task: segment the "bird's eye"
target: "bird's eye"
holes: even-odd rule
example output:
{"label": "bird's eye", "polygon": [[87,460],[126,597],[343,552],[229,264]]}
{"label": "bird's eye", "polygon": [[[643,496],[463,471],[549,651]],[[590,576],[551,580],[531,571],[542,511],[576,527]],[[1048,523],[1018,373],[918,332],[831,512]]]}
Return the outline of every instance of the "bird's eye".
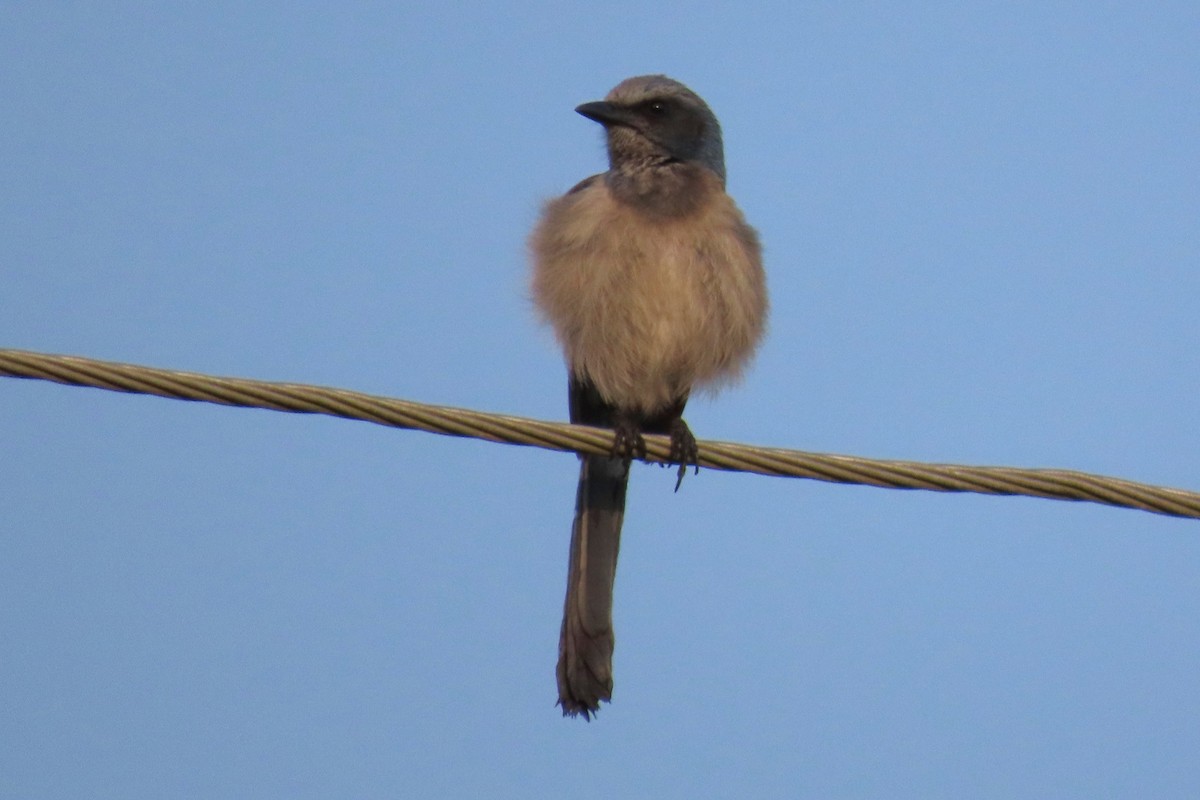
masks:
{"label": "bird's eye", "polygon": [[666,103],[660,101],[656,101],[649,104],[649,110],[656,115],[663,115],[668,111]]}

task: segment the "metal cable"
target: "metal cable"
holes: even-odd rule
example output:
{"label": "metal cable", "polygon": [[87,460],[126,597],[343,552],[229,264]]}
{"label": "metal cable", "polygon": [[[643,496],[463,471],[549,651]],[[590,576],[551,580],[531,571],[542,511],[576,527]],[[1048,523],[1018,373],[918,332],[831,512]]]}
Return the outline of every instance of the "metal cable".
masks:
{"label": "metal cable", "polygon": [[[611,448],[612,431],[393,399],[334,388],[223,377],[75,357],[0,348],[0,376],[47,380],[59,383],[188,400],[300,413],[316,413],[441,434],[582,453],[607,454]],[[1064,500],[1086,501],[1174,516],[1200,519],[1200,493],[1067,470],[969,466],[872,459],[707,441],[698,442],[701,467],[890,488],[1005,495],[1021,495]],[[669,454],[669,438],[662,436],[646,436],[648,460],[665,463]]]}

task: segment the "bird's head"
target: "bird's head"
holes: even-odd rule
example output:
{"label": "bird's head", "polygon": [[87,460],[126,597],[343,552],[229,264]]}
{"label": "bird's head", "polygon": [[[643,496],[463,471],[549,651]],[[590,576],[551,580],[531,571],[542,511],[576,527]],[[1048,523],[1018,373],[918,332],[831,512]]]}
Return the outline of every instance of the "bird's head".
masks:
{"label": "bird's head", "polygon": [[578,113],[605,126],[611,167],[617,171],[632,170],[672,163],[698,164],[712,171],[724,182],[725,172],[721,131],[717,118],[701,98],[681,83],[661,75],[651,75],[628,78],[611,90],[603,101],[585,103],[575,108]]}

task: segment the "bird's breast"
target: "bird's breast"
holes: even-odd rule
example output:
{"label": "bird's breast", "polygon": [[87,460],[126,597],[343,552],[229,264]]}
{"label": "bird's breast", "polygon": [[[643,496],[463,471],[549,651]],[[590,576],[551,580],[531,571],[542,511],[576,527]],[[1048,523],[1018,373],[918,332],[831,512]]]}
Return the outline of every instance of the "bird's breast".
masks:
{"label": "bird's breast", "polygon": [[694,385],[716,384],[735,378],[761,336],[766,307],[765,287],[756,235],[724,192],[717,189],[689,215],[663,218],[615,200],[599,180],[580,191],[550,202],[530,243],[534,252],[534,300],[555,330],[572,370],[587,376],[606,399],[615,404],[649,412],[661,408],[688,394]]}

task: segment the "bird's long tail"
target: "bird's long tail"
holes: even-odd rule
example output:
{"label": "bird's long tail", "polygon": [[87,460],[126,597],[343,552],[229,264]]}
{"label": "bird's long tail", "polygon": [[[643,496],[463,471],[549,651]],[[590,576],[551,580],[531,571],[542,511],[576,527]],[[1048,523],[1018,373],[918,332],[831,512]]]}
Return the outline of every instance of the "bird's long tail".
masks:
{"label": "bird's long tail", "polygon": [[567,588],[560,639],[557,675],[559,702],[565,715],[583,714],[587,718],[598,710],[599,702],[611,700],[614,638],[612,619],[613,589],[630,463],[625,459],[596,456],[582,458],[571,541]]}

